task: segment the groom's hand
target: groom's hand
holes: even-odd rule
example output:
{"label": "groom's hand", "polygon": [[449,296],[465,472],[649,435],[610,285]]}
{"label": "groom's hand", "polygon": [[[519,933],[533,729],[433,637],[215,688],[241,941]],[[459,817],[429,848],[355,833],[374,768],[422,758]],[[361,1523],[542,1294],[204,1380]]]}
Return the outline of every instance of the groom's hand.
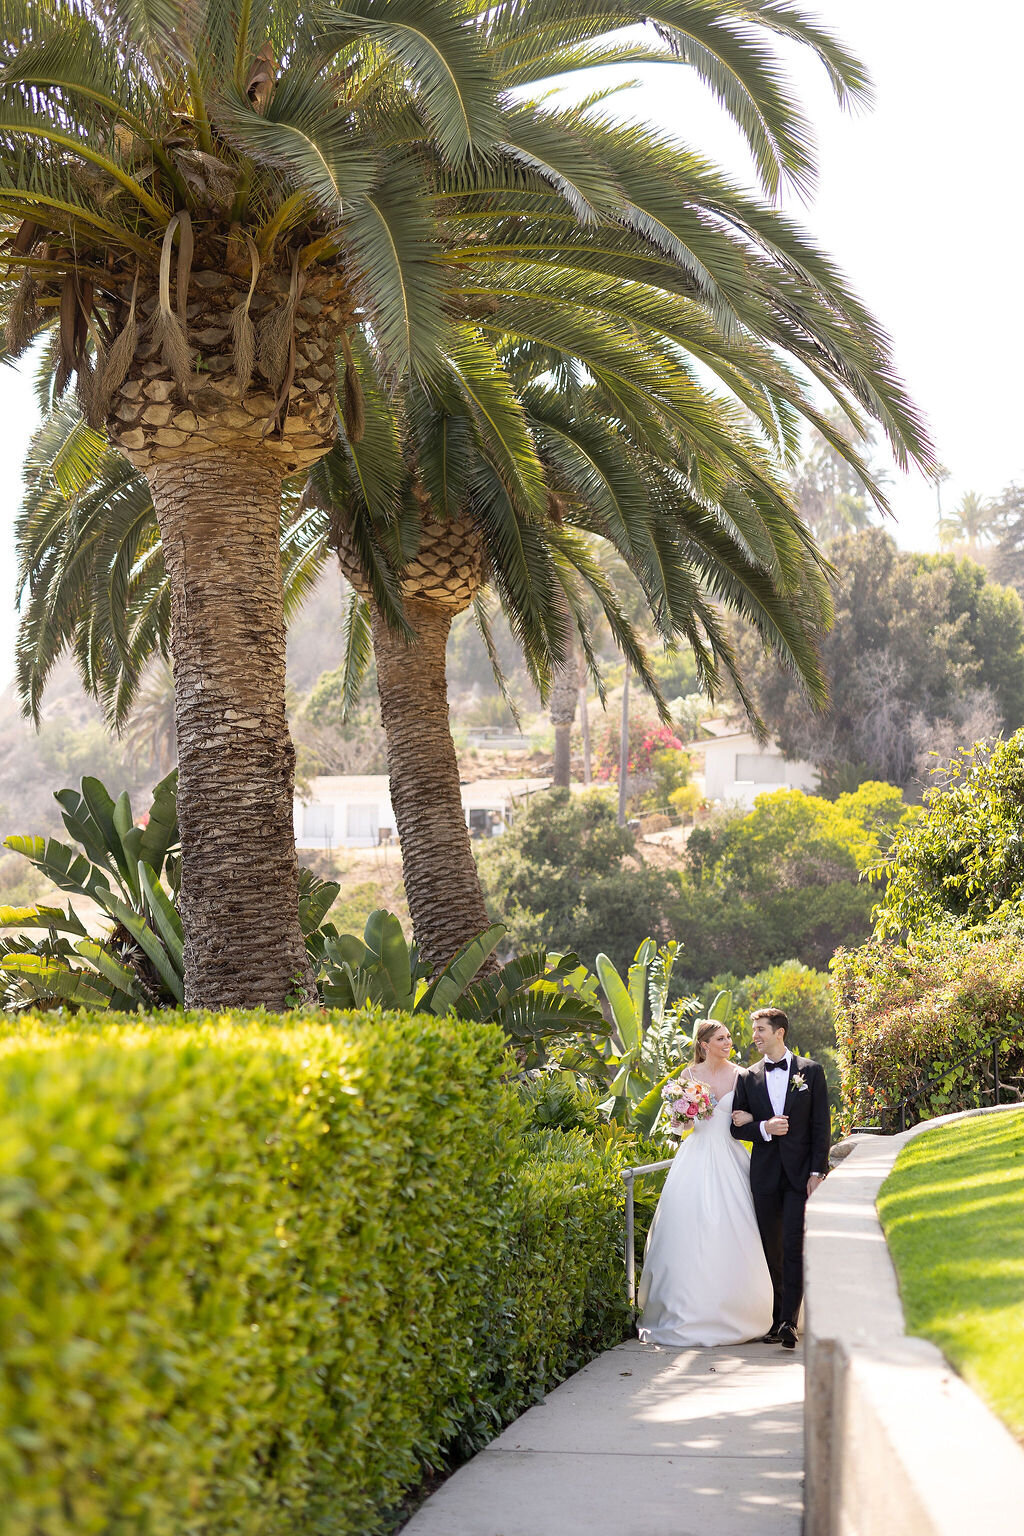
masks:
{"label": "groom's hand", "polygon": [[777,1115],[765,1121],[765,1127],[770,1136],[785,1136],[788,1132],[788,1117],[784,1115]]}
{"label": "groom's hand", "polygon": [[809,1198],[823,1181],[822,1176],[813,1174],[808,1178],[807,1191],[807,1197]]}

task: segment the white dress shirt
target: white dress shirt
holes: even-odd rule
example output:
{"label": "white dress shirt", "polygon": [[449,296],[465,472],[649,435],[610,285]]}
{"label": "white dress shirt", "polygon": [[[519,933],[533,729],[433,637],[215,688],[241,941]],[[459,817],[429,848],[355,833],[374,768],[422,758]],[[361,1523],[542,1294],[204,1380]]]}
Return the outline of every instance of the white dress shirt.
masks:
{"label": "white dress shirt", "polygon": [[[784,1070],[778,1066],[769,1071],[767,1057],[765,1061],[765,1082],[774,1115],[782,1115],[785,1111],[785,1104],[793,1056],[788,1047],[780,1061],[785,1063]],[[771,1140],[771,1133],[766,1130],[766,1122],[762,1121],[760,1125],[761,1135],[765,1141]]]}

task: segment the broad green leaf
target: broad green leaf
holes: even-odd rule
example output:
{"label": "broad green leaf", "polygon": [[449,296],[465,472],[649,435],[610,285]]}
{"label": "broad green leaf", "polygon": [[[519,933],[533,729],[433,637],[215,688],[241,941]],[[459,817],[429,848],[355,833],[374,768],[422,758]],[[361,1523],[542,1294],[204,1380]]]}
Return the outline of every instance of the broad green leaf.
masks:
{"label": "broad green leaf", "polygon": [[386,921],[390,915],[385,909],[374,909],[368,916],[364,931],[364,941],[366,949],[374,962],[381,963],[382,959],[386,928]]}
{"label": "broad green leaf", "polygon": [[708,1018],[723,1023],[727,1023],[731,1016],[733,1003],[731,991],[723,990],[717,993],[707,1013]]}
{"label": "broad green leaf", "polygon": [[86,894],[101,902],[103,894],[110,894],[109,886],[101,874],[88,859],[58,840],[12,834],[4,840],[4,846],[23,855],[50,880],[60,888],[75,894]]}
{"label": "broad green leaf", "polygon": [[647,987],[648,970],[657,953],[657,946],[653,938],[646,938],[639,946],[633,962],[628,971],[627,982],[629,995],[636,1019],[641,1026],[643,1021]]}
{"label": "broad green leaf", "polygon": [[75,950],[95,968],[114,988],[110,1001],[113,1007],[131,1010],[146,1006],[150,1001],[140,987],[137,978],[132,971],[118,962],[107,947],[95,940],[85,939],[75,945]]}
{"label": "broad green leaf", "polygon": [[494,1017],[495,1012],[511,1001],[515,994],[541,980],[547,972],[547,959],[543,949],[524,953],[503,965],[495,975],[481,978],[466,988],[457,1006],[460,1016],[486,1020]]}
{"label": "broad green leaf", "polygon": [[34,995],[42,999],[52,997],[90,1008],[106,1008],[110,1006],[110,992],[101,989],[102,979],[97,976],[88,981],[79,973],[61,961],[33,954],[9,954],[3,958],[3,970],[24,978]]}
{"label": "broad green leaf", "polygon": [[62,909],[43,906],[17,907],[7,906],[0,907],[0,928],[37,928],[86,936],[87,930],[70,905],[66,913]]}
{"label": "broad green leaf", "polygon": [[333,881],[325,881],[313,875],[308,869],[302,868],[299,873],[299,915],[301,929],[306,937],[320,929],[324,919],[340,892],[340,883]]}
{"label": "broad green leaf", "polygon": [[121,923],[136,940],[153,964],[166,987],[182,1006],[184,1002],[184,991],[182,978],[159,937],[144,919],[111,893],[103,893],[101,903],[111,916]]}
{"label": "broad green leaf", "polygon": [[113,850],[123,877],[135,901],[141,903],[142,895],[138,880],[137,859],[131,860],[126,844],[127,840],[135,830],[131,804],[128,794],[125,790],[119,796],[114,806],[113,819],[115,838]]}
{"label": "broad green leaf", "polygon": [[341,965],[347,965],[354,969],[362,968],[370,965],[374,959],[361,939],[352,934],[341,934],[328,940],[325,946],[325,954],[329,960]]}
{"label": "broad green leaf", "polygon": [[411,1010],[413,1003],[413,983],[409,951],[399,919],[393,914],[387,913],[381,931],[381,969],[387,980],[394,1007],[404,1010]]}
{"label": "broad green leaf", "polygon": [[158,875],[162,873],[163,864],[168,852],[178,841],[177,807],[177,770],[175,769],[155,786],[147,824],[143,832],[138,857],[145,861]]}
{"label": "broad green leaf", "polygon": [[455,1006],[460,996],[501,941],[507,930],[503,923],[495,923],[471,940],[456,954],[420,1001],[420,1007],[439,1015],[447,1012]]}
{"label": "broad green leaf", "polygon": [[68,832],[83,848],[87,857],[96,865],[111,875],[115,882],[120,882],[120,873],[115,853],[112,820],[107,825],[102,818],[97,818],[90,809],[84,794],[68,788],[54,792],[54,796],[61,808],[62,819]]}
{"label": "broad green leaf", "polygon": [[513,998],[496,1012],[494,1018],[508,1033],[518,1038],[548,1035],[566,1034],[582,1031],[593,1033],[608,1033],[609,1026],[598,1008],[582,999],[560,991],[554,985],[549,988],[541,985]]}
{"label": "broad green leaf", "polygon": [[624,1047],[629,1051],[638,1052],[642,1043],[641,1025],[627,988],[607,955],[602,953],[596,957],[595,968],[612,1011],[614,1023]]}
{"label": "broad green leaf", "polygon": [[171,961],[179,975],[184,976],[183,929],[180,914],[167,894],[157,876],[147,864],[140,860],[137,869],[138,877],[147,907],[166,948]]}

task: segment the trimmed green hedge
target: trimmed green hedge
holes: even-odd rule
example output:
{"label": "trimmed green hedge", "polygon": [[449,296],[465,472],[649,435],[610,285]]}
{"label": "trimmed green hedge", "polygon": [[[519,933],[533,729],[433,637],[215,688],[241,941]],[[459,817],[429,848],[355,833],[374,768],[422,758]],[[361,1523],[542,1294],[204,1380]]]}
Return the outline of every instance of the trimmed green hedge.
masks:
{"label": "trimmed green hedge", "polygon": [[505,1044],[497,1028],[398,1015],[234,1016],[151,1026],[132,1019],[19,1020],[0,1037],[0,1489],[4,1536],[365,1536],[388,1527],[388,1512],[452,1446],[473,1447],[588,1354],[621,1338],[626,1318],[618,1256],[618,1166],[572,1134],[522,1138],[523,1109],[502,1082]]}

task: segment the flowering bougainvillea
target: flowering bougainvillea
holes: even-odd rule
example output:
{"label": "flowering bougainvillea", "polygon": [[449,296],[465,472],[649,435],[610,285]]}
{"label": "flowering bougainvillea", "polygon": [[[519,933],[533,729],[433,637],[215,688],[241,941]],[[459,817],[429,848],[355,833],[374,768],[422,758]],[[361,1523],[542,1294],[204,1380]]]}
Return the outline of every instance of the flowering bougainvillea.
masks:
{"label": "flowering bougainvillea", "polygon": [[[681,741],[667,725],[636,719],[630,723],[627,767],[630,776],[652,776],[656,774],[656,756],[663,752],[682,753],[687,766],[689,760]],[[620,741],[619,728],[610,721],[608,727],[598,743],[594,775],[597,779],[605,781],[618,777]]]}

